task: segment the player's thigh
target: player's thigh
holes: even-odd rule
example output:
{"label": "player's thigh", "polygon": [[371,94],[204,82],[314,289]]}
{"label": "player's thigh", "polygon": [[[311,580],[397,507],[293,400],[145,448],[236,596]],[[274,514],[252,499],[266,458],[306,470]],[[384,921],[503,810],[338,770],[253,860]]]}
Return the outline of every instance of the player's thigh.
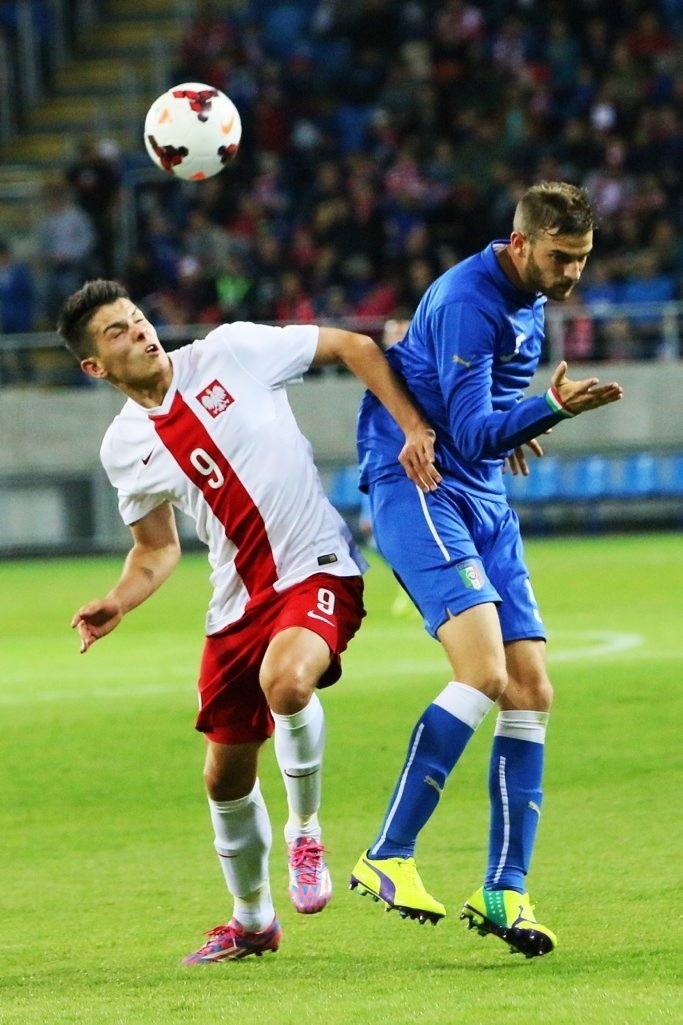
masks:
{"label": "player's thigh", "polygon": [[507,505],[492,505],[488,512],[491,522],[486,525],[486,540],[481,543],[480,548],[487,576],[502,599],[498,609],[503,639],[506,644],[525,639],[545,640],[546,632],[525,561],[523,545],[516,513]]}
{"label": "player's thigh", "polygon": [[306,705],[314,688],[329,686],[341,676],[341,655],[357,631],[365,614],[363,603],[363,582],[361,576],[343,577],[326,574],[317,574],[294,586],[282,595],[281,608],[271,630],[269,642],[260,669],[260,684],[273,711],[289,715]]}
{"label": "player's thigh", "polygon": [[305,627],[289,627],[275,634],[269,644],[260,671],[260,683],[271,710],[279,714],[293,714],[305,707],[318,683],[330,664],[331,653],[328,645],[322,637]]}
{"label": "player's thigh", "polygon": [[494,701],[506,687],[507,677],[505,655],[497,610],[493,603],[484,603],[469,608],[450,618],[437,629],[437,636],[444,648],[454,673],[454,679],[480,690]]}
{"label": "player's thigh", "polygon": [[475,606],[499,601],[499,595],[487,576],[468,521],[470,512],[467,500],[444,483],[434,492],[425,495],[406,478],[394,478],[373,484],[371,491],[373,525],[378,548],[423,616],[428,633],[436,637],[438,628],[449,619]]}

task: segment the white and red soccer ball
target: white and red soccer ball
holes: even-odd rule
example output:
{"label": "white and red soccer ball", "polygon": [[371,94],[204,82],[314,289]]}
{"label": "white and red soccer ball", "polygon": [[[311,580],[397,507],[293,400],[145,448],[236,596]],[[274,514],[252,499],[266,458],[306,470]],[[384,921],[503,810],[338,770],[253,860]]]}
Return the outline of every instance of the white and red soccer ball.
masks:
{"label": "white and red soccer ball", "polygon": [[188,82],[171,87],[153,102],[145,118],[144,141],[149,156],[158,167],[176,177],[188,180],[201,180],[216,175],[235,157],[240,143],[242,127],[239,112],[228,96],[214,87],[201,83]]}

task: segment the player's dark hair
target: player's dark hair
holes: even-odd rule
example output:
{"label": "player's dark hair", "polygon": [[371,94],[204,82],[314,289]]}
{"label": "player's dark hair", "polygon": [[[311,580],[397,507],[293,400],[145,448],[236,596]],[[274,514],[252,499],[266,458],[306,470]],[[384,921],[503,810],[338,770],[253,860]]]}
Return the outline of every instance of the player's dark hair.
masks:
{"label": "player's dark hair", "polygon": [[94,342],[88,330],[90,321],[100,307],[112,303],[121,298],[129,298],[128,292],[121,284],[113,280],[95,279],[87,282],[67,299],[63,306],[58,319],[57,328],[66,348],[80,361],[93,354]]}
{"label": "player's dark hair", "polygon": [[568,183],[553,181],[549,182],[543,181],[529,188],[517,204],[513,224],[514,230],[531,237],[540,232],[550,232],[560,235],[582,235],[596,228],[597,224],[596,214],[584,190]]}

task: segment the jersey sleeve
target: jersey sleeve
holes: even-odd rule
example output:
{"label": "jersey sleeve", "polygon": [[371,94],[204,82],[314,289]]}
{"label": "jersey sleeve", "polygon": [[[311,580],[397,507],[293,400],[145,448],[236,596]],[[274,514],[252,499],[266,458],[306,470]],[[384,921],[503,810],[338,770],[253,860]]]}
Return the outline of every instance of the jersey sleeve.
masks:
{"label": "jersey sleeve", "polygon": [[[138,439],[131,435],[130,427],[115,420],[104,436],[100,450],[100,459],[105,472],[111,484],[117,492],[119,514],[124,523],[129,526],[141,519],[158,506],[171,499],[171,495],[165,491],[143,488],[139,470],[142,451]],[[129,444],[125,444],[123,435],[130,435]]]}
{"label": "jersey sleeve", "polygon": [[290,325],[279,327],[243,322],[236,322],[218,327],[207,336],[207,341],[220,342],[229,348],[233,356],[252,377],[270,389],[302,376],[310,367],[317,349],[319,328],[315,325]]}
{"label": "jersey sleeve", "polygon": [[564,418],[565,414],[552,409],[544,396],[522,397],[522,391],[510,409],[494,410],[492,400],[492,377],[498,327],[494,317],[468,302],[448,303],[434,313],[433,332],[435,351],[434,356],[453,440],[462,457],[469,462],[499,457],[548,430]]}

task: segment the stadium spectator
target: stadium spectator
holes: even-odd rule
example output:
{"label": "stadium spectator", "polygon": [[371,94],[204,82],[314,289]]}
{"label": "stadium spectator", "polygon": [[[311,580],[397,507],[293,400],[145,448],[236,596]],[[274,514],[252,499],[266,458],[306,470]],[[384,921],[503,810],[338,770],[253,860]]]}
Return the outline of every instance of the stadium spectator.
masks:
{"label": "stadium spectator", "polygon": [[[35,329],[36,309],[36,297],[33,271],[28,263],[16,258],[11,245],[4,239],[0,239],[0,333],[9,335],[30,332]],[[0,383],[29,383],[33,377],[33,368],[29,352],[23,348],[10,349],[0,348]]]}
{"label": "stadium spectator", "polygon": [[284,270],[281,275],[278,284],[278,296],[275,309],[275,319],[280,323],[286,322],[300,324],[310,324],[315,322],[315,315],[312,303],[304,287],[300,273],[294,270]]}
{"label": "stadium spectator", "polygon": [[27,333],[35,329],[36,310],[35,303],[35,288],[32,271],[29,263],[16,258],[9,242],[0,238],[0,333],[7,334]]}
{"label": "stadium spectator", "polygon": [[389,348],[386,354],[436,428],[442,482],[434,492],[420,494],[400,481],[392,452],[397,442],[390,419],[367,392],[357,421],[362,490],[369,493],[374,540],[421,614],[428,633],[443,645],[454,676],[416,723],[405,761],[377,837],[352,870],[351,884],[414,920],[438,922],[446,908],[425,890],[413,860],[418,836],[436,808],[445,783],[479,724],[498,701],[499,707],[489,769],[490,817],[488,860],[483,884],[465,904],[461,916],[482,933],[492,933],[530,958],[553,950],[556,935],[534,917],[526,884],[542,802],[543,751],[552,693],[545,665],[545,631],[525,566],[517,517],[507,504],[502,472],[506,460],[514,472],[526,472],[523,445],[540,455],[537,437],[570,417],[620,399],[618,384],[600,385],[596,378],[569,380],[565,361],[555,367],[547,394],[523,398],[539,363],[544,337],[543,319],[545,299],[566,300],[574,290],[592,248],[595,214],[583,191],[567,183],[541,183],[526,192],[515,211],[510,241],[495,242],[447,271],[428,288],[411,321],[406,337]]}
{"label": "stadium spectator", "polygon": [[580,293],[574,292],[563,306],[563,325],[564,331],[561,350],[564,358],[571,363],[596,359],[598,355],[596,345],[596,336],[595,323]]}
{"label": "stadium spectator", "polygon": [[326,718],[315,689],[334,684],[341,674],[340,656],[363,620],[362,579],[365,563],[342,520],[324,496],[308,442],[300,433],[288,405],[283,383],[315,366],[342,362],[382,399],[405,434],[399,458],[414,485],[429,491],[440,479],[434,467],[433,435],[377,347],[367,336],[312,325],[270,328],[255,324],[221,325],[205,339],[166,355],[153,328],[117,282],[89,281],[66,302],[59,321],[60,334],[88,377],[111,382],[128,400],[106,433],[101,449],[103,464],[117,493],[122,517],[134,540],[118,581],[105,597],[86,602],[72,617],[83,653],[118,626],[126,614],[148,599],[171,574],[181,556],[173,506],[193,517],[199,537],[208,545],[213,587],[200,672],[198,730],[206,736],[205,779],[217,853],[234,906],[230,921],[210,931],[206,943],[185,958],[186,965],[234,960],[278,949],[281,937],[268,879],[272,829],[258,781],[259,749],[272,734],[290,813],[284,831],[288,852],[291,899],[297,912],[308,915],[324,910],[332,892],[318,818]]}
{"label": "stadium spectator", "polygon": [[[583,0],[579,3],[500,0],[494,6],[458,0],[376,0],[369,4],[351,0],[291,0],[273,5],[200,3],[178,51],[174,75],[212,82],[232,95],[242,112],[244,134],[240,154],[229,170],[197,187],[176,183],[136,189],[138,235],[132,248],[152,245],[164,289],[172,277],[160,253],[153,208],[168,220],[176,259],[197,254],[188,227],[191,209],[202,207],[214,225],[238,239],[247,264],[259,265],[258,240],[264,233],[277,236],[280,273],[294,264],[298,233],[305,230],[325,253],[324,267],[305,270],[304,283],[315,309],[324,306],[331,287],[335,308],[346,287],[344,268],[347,257],[363,251],[377,275],[388,262],[406,287],[413,253],[404,248],[415,225],[427,228],[434,251],[468,254],[504,232],[516,198],[507,192],[543,179],[569,180],[588,188],[601,213],[601,251],[629,244],[633,233],[647,247],[654,222],[666,210],[678,235],[683,232],[683,49],[679,0],[643,3],[632,0]],[[635,232],[625,236],[616,221],[626,214],[635,218]],[[616,260],[609,266],[616,284],[622,271]],[[276,296],[263,309],[272,318]],[[352,314],[355,299],[349,294],[347,314]]]}
{"label": "stadium spectator", "polygon": [[215,62],[235,45],[235,30],[225,12],[224,5],[218,3],[214,0],[197,0],[196,7],[183,35],[175,63],[173,78],[175,82],[194,81],[207,82],[217,85],[212,79]]}
{"label": "stadium spectator", "polygon": [[634,350],[640,358],[655,358],[665,354],[662,348],[664,338],[662,328],[662,316],[667,304],[675,299],[677,282],[673,274],[663,272],[656,252],[650,248],[631,254],[630,265],[619,290],[619,300],[625,304],[642,305],[648,308],[642,312],[632,312],[628,315],[634,337]]}
{"label": "stadium spectator", "polygon": [[252,282],[249,276],[244,257],[235,252],[227,256],[218,270],[216,278],[216,287],[220,316],[216,319],[235,320],[248,319],[249,311],[249,295],[253,288]]}
{"label": "stadium spectator", "polygon": [[96,246],[96,234],[90,217],[76,202],[68,185],[57,182],[46,187],[43,194],[44,206],[37,228],[37,237],[39,245],[39,265],[42,272],[42,314],[46,323],[53,325],[64,301],[78,286],[86,274]]}
{"label": "stadium spectator", "polygon": [[65,177],[78,204],[88,215],[94,227],[96,239],[92,256],[94,261],[91,271],[94,275],[111,276],[115,269],[115,216],[118,208],[121,176],[115,157],[108,155],[106,143],[97,144],[93,138],[87,136],[79,140],[77,156],[67,169]]}

